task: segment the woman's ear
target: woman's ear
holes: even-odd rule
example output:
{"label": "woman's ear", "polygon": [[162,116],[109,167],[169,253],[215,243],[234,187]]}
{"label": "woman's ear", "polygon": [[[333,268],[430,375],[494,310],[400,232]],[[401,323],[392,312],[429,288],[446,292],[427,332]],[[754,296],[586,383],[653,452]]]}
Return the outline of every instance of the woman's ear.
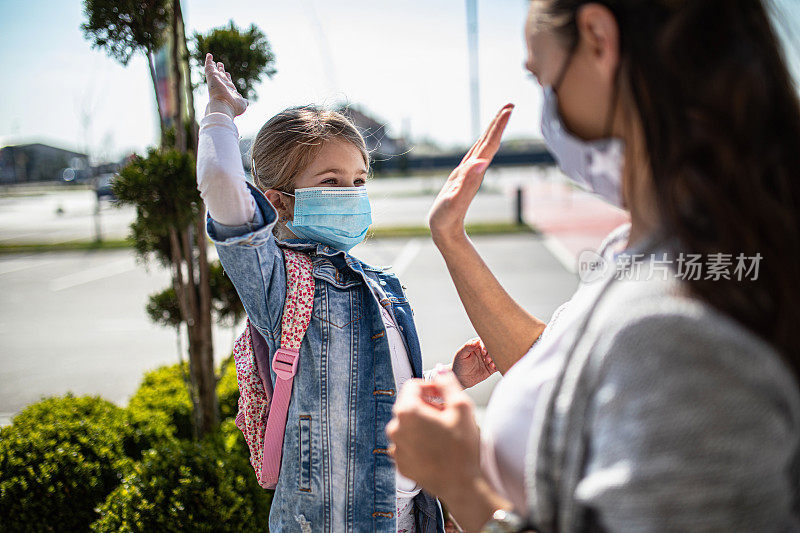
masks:
{"label": "woman's ear", "polygon": [[274,189],[270,189],[265,192],[265,195],[278,213],[279,219],[283,221],[290,220],[293,218],[293,206],[285,195],[280,191]]}
{"label": "woman's ear", "polygon": [[603,5],[595,3],[589,3],[580,8],[576,21],[580,38],[588,48],[593,58],[595,66],[600,70],[603,77],[610,81],[615,78],[619,61],[620,52],[619,47],[619,28],[615,17],[611,11]]}

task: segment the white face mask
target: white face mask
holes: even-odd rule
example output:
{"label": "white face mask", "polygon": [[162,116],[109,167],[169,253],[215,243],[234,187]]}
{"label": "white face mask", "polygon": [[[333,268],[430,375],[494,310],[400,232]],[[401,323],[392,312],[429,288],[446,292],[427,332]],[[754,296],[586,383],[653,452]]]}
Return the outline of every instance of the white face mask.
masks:
{"label": "white face mask", "polygon": [[[543,99],[541,119],[541,130],[547,146],[561,169],[573,181],[618,207],[623,207],[622,192],[622,172],[624,157],[624,142],[617,138],[609,138],[591,141],[585,141],[575,136],[566,128],[558,110],[558,100],[554,86],[543,86]],[[556,87],[561,84],[574,51],[573,47],[555,83]]]}

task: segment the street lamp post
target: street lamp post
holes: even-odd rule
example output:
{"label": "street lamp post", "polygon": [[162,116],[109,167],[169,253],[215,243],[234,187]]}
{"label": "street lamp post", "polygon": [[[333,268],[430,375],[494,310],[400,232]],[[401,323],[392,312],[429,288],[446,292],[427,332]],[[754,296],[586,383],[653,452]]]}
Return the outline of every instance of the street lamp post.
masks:
{"label": "street lamp post", "polygon": [[470,89],[471,111],[471,119],[472,135],[473,139],[479,138],[481,132],[480,121],[479,69],[478,46],[478,23],[477,0],[466,0],[467,28],[469,56]]}

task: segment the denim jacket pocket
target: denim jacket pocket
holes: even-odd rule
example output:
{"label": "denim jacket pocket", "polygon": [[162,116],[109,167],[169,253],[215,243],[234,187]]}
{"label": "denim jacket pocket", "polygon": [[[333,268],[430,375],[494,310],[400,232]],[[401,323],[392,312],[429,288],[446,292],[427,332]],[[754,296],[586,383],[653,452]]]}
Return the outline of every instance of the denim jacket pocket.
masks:
{"label": "denim jacket pocket", "polygon": [[311,492],[312,445],[311,434],[312,419],[310,415],[299,415],[299,463],[298,490],[305,492]]}
{"label": "denim jacket pocket", "polygon": [[331,261],[324,259],[314,259],[313,266],[312,276],[317,279],[324,281],[339,289],[348,289],[361,284],[363,280],[355,273],[348,270],[340,270],[336,268]]}

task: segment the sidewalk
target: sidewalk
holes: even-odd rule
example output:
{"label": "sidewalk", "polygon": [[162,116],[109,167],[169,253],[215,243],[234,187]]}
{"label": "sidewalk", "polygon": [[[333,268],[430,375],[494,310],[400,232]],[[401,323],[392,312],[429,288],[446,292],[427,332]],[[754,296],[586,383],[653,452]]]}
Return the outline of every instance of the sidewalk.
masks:
{"label": "sidewalk", "polygon": [[608,204],[594,195],[571,186],[564,180],[543,179],[529,182],[524,188],[525,200],[524,212],[527,222],[546,234],[545,244],[553,255],[571,272],[576,272],[577,258],[583,250],[596,250],[607,235],[615,228],[631,220],[627,213]]}

